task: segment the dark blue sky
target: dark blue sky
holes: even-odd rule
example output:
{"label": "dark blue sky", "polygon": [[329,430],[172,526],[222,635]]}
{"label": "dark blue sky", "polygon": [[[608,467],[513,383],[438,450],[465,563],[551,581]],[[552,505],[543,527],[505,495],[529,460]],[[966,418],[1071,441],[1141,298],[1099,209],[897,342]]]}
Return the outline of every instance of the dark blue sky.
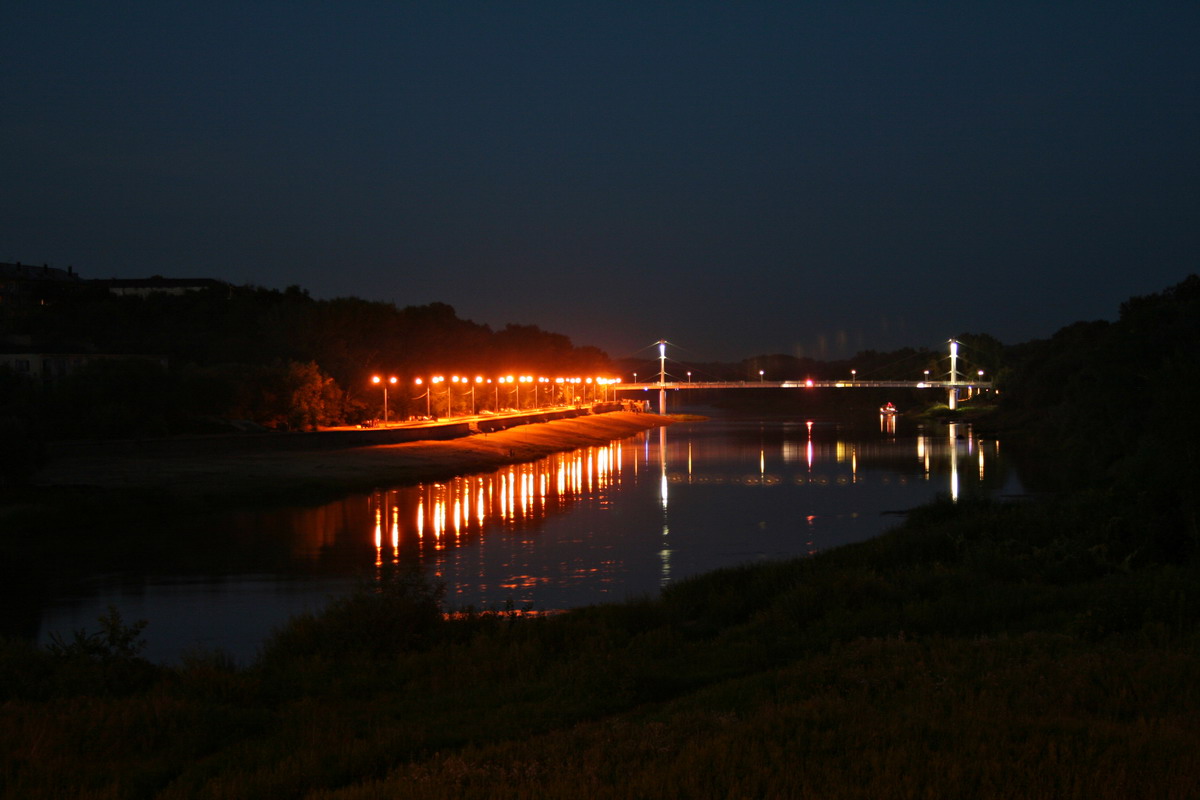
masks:
{"label": "dark blue sky", "polygon": [[7,0],[0,8],[0,260],[73,267],[86,277],[201,276],[279,288],[298,283],[318,298],[353,295],[405,305],[444,301],[477,322],[536,324],[621,357],[666,337],[695,359],[732,359],[773,351],[826,358],[909,345],[934,346],[955,332],[988,332],[1009,343],[1043,337],[1078,319],[1114,318],[1122,299],[1165,289],[1200,267],[1200,2],[649,3],[496,2],[84,3]]}

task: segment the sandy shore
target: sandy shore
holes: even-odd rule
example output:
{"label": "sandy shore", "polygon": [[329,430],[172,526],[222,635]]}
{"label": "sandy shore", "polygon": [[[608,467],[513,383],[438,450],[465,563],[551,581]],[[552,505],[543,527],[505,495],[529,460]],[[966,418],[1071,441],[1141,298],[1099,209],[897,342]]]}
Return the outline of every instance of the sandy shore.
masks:
{"label": "sandy shore", "polygon": [[506,464],[532,460],[551,453],[589,445],[602,444],[671,422],[668,416],[619,412],[514,427],[508,430],[445,441],[429,441],[318,451],[139,456],[135,455],[62,457],[54,460],[33,481],[40,486],[84,486],[105,489],[158,489],[177,495],[207,497],[251,497],[257,494],[295,493],[308,487],[323,491],[366,488],[446,478],[458,474],[491,470]]}

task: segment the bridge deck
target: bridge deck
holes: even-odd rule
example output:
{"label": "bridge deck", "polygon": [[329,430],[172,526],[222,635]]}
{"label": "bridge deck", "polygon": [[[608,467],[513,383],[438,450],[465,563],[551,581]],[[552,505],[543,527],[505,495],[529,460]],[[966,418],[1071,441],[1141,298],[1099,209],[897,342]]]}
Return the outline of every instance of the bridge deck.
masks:
{"label": "bridge deck", "polygon": [[989,389],[994,388],[991,381],[870,381],[860,380],[848,381],[806,380],[771,381],[750,380],[746,381],[704,382],[699,381],[689,382],[668,381],[663,383],[655,382],[624,383],[610,385],[610,389],[622,391],[666,389],[671,390],[731,389],[793,389],[816,388],[958,388]]}

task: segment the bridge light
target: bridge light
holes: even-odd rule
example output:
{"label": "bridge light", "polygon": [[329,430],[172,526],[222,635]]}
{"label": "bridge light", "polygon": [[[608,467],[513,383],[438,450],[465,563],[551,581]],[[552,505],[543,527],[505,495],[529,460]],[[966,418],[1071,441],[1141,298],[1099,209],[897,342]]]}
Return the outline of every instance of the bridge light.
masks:
{"label": "bridge light", "polygon": [[805,380],[805,386],[808,388],[812,388],[814,385],[814,380],[810,378]]}

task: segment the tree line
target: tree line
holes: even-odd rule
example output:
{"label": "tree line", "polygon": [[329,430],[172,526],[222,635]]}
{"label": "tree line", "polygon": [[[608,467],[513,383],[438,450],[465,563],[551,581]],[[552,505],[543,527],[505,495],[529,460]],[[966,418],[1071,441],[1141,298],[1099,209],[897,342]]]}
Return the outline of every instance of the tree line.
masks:
{"label": "tree line", "polygon": [[398,378],[388,403],[395,414],[426,407],[413,383],[417,376],[464,374],[590,375],[612,370],[608,357],[597,348],[574,346],[568,337],[532,326],[510,324],[499,330],[459,317],[451,306],[440,303],[404,307],[352,297],[318,301],[298,286],[282,290],[229,286],[177,295],[119,296],[87,285],[60,293],[50,303],[0,321],[0,334],[24,337],[39,352],[81,355],[83,364],[45,386],[36,386],[8,370],[0,370],[0,415],[50,438],[171,434],[223,430],[232,419],[283,431],[358,422],[382,415],[383,393],[370,382],[373,375]]}

